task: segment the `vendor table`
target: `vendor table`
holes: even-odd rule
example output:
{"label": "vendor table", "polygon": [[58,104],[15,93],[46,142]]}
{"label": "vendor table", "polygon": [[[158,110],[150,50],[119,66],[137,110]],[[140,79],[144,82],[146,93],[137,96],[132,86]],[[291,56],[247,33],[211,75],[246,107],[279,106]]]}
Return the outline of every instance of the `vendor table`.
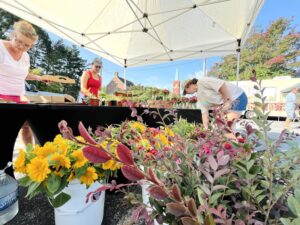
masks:
{"label": "vendor table", "polygon": [[[47,141],[51,141],[59,133],[58,124],[61,120],[66,120],[68,124],[73,130],[76,136],[78,133],[78,122],[81,120],[86,127],[90,127],[94,130],[98,125],[103,126],[114,124],[118,124],[127,119],[137,119],[131,117],[132,110],[128,107],[122,107],[92,106],[88,106],[77,104],[23,104],[1,103],[0,106],[0,123],[2,131],[1,136],[0,167],[1,169],[6,165],[8,161],[12,161],[14,146],[18,133],[24,122],[27,120],[30,125],[40,144],[44,144]],[[177,109],[177,116],[184,118],[191,122],[201,123],[201,111],[196,109]],[[142,117],[144,122],[148,125],[154,127],[159,126],[159,117],[154,118],[148,114],[143,114]],[[165,109],[148,109],[151,111],[158,111],[163,115],[169,112]],[[138,115],[140,115],[144,112],[145,108],[137,108]],[[172,117],[169,117],[168,123],[173,122]],[[12,169],[6,171],[13,176]]]}

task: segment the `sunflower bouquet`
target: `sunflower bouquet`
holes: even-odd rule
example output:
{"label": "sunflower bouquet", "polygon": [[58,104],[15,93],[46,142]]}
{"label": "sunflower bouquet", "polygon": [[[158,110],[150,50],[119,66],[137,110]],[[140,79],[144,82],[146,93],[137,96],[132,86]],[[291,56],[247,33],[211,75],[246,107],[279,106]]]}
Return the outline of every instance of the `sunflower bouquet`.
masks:
{"label": "sunflower bouquet", "polygon": [[[112,159],[103,164],[89,162],[85,156],[83,149],[85,141],[81,136],[77,137],[78,143],[64,138],[60,135],[57,135],[52,142],[47,142],[42,146],[29,144],[26,148],[26,150],[20,149],[18,157],[14,162],[15,171],[24,174],[24,177],[20,179],[20,185],[28,188],[27,196],[31,198],[40,193],[45,194],[54,207],[58,207],[64,204],[70,199],[69,195],[63,192],[63,189],[68,186],[70,182],[77,180],[82,184],[86,185],[87,188],[95,182],[104,180],[115,170],[119,168],[117,163],[116,165]],[[105,140],[99,144],[103,146],[108,148],[112,150],[112,156],[116,143]]]}

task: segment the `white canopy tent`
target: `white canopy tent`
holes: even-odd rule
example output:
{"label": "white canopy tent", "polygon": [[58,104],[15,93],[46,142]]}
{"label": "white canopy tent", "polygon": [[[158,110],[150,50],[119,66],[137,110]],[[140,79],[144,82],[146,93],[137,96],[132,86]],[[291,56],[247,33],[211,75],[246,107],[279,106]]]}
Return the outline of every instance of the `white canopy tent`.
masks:
{"label": "white canopy tent", "polygon": [[221,56],[238,52],[244,43],[257,15],[263,4],[264,0],[0,0],[0,7],[53,33],[93,52],[123,67],[133,67],[185,59],[206,58],[214,56]]}

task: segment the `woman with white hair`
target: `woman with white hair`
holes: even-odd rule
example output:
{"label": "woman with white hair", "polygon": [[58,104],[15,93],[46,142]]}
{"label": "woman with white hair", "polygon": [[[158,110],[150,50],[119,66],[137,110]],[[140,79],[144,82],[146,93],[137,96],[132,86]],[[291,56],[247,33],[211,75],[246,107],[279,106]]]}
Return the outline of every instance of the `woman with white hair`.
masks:
{"label": "woman with white hair", "polygon": [[88,70],[84,71],[81,77],[80,95],[84,97],[98,97],[98,93],[101,89],[102,83],[102,77],[100,73],[102,67],[102,63],[101,59],[97,58],[95,58],[92,63],[91,66],[92,66],[90,70]]}
{"label": "woman with white hair", "polygon": [[[31,24],[26,21],[22,20],[14,23],[12,32],[10,34],[10,40],[0,40],[0,100],[5,101],[20,103],[21,101],[21,96],[25,94],[25,80],[49,81],[48,78],[43,78],[43,76],[34,75],[29,73],[30,64],[30,60],[29,56],[27,52],[38,40],[38,36],[35,30]],[[26,121],[21,130],[21,137],[24,144],[32,143],[32,132],[27,121]]]}
{"label": "woman with white hair", "polygon": [[10,40],[0,40],[0,99],[7,101],[20,102],[20,97],[25,94],[25,80],[49,81],[45,78],[44,80],[43,76],[34,75],[29,73],[30,63],[30,59],[27,51],[37,42],[38,36],[35,30],[31,24],[22,20],[14,23],[12,32],[10,34]]}

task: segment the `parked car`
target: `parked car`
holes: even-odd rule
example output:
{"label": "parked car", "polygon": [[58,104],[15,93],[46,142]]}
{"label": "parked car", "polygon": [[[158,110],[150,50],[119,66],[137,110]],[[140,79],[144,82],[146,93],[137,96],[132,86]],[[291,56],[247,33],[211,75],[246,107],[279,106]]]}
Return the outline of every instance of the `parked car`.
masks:
{"label": "parked car", "polygon": [[34,84],[30,84],[26,82],[25,83],[25,88],[26,92],[24,96],[21,97],[21,100],[24,101],[28,101],[32,103],[61,103],[72,102],[76,102],[74,97],[70,95],[66,94],[56,93],[53,92],[39,91],[35,85]]}

